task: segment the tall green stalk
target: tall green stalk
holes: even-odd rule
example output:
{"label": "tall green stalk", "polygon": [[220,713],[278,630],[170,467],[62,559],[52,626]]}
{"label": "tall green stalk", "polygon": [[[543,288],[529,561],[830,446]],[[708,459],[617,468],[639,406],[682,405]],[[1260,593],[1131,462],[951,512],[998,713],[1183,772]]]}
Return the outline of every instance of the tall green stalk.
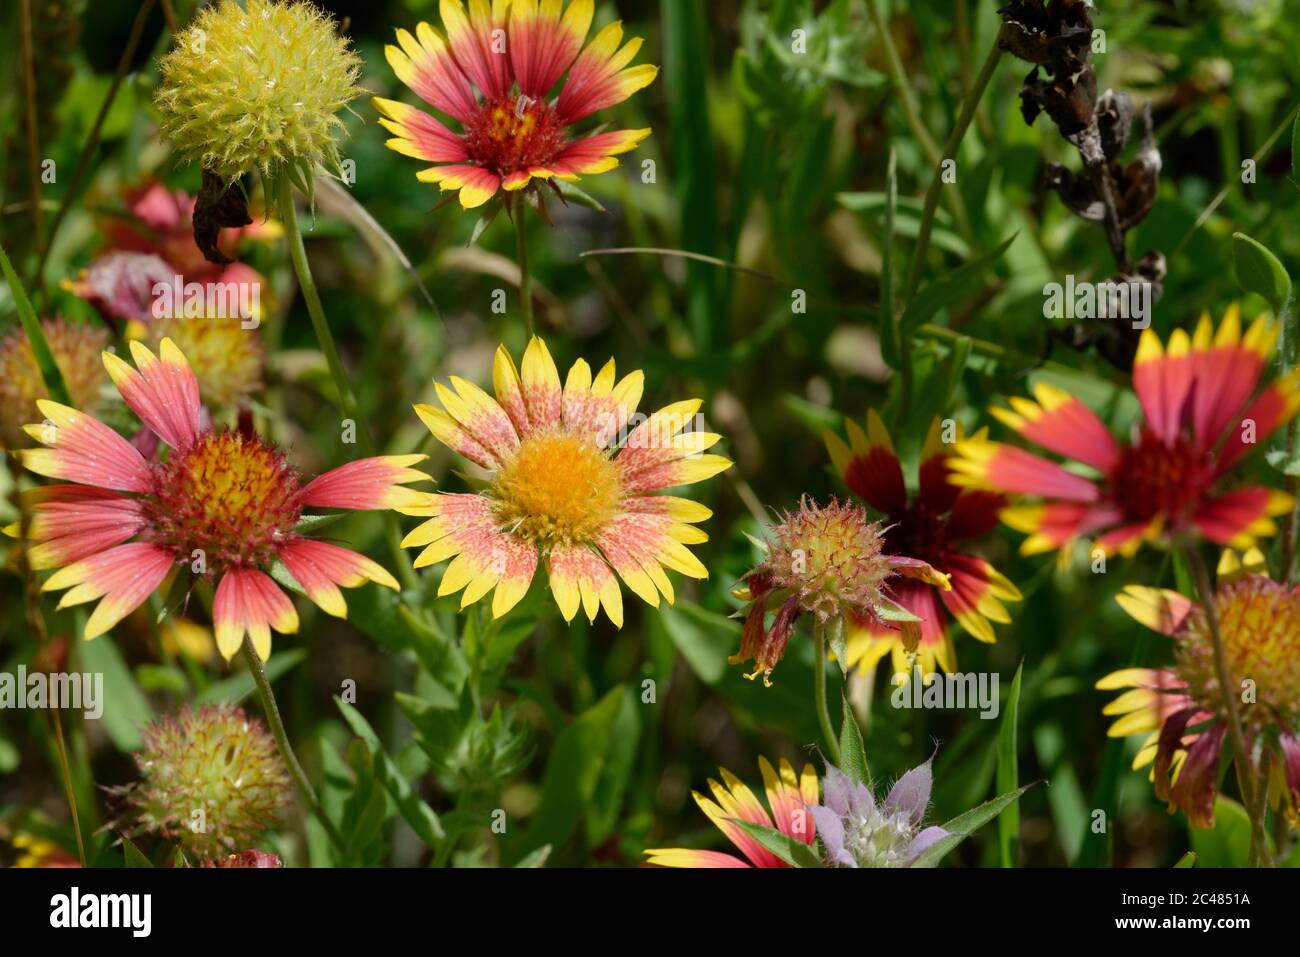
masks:
{"label": "tall green stalk", "polygon": [[827,664],[827,642],[823,626],[819,622],[814,628],[815,661],[814,666],[814,702],[824,741],[832,763],[838,766],[840,761],[839,741],[831,720],[827,704],[826,678]]}

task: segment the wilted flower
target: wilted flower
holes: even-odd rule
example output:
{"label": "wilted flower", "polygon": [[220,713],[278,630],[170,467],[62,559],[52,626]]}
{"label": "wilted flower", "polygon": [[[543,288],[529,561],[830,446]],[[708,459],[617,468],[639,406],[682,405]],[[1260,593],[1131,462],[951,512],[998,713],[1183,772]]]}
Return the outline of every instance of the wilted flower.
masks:
{"label": "wilted flower", "polygon": [[1011,410],[993,409],[993,414],[1023,437],[1090,469],[1095,479],[1014,447],[976,437],[957,444],[953,467],[957,484],[1044,499],[1043,503],[1012,506],[1001,513],[1005,523],[1030,534],[1020,549],[1026,555],[1066,547],[1083,536],[1096,535],[1096,546],[1130,556],[1145,542],[1176,542],[1195,536],[1238,549],[1250,548],[1258,537],[1276,533],[1275,517],[1295,505],[1290,495],[1256,485],[1223,492],[1218,487],[1243,458],[1300,411],[1300,368],[1257,390],[1281,329],[1266,317],[1258,318],[1243,335],[1238,307],[1232,306],[1216,332],[1208,315],[1203,315],[1192,337],[1180,328],[1173,333],[1166,348],[1150,328],[1143,332],[1133,370],[1133,383],[1145,417],[1130,443],[1118,443],[1093,411],[1078,398],[1041,382],[1035,389],[1037,403],[1015,397]]}
{"label": "wilted flower", "polygon": [[1113,738],[1149,732],[1134,762],[1135,769],[1154,763],[1152,775],[1157,795],[1183,811],[1195,827],[1213,827],[1220,758],[1229,723],[1225,693],[1238,696],[1237,710],[1249,750],[1276,739],[1279,757],[1272,790],[1299,822],[1300,806],[1300,587],[1278,583],[1258,571],[1264,567],[1263,554],[1248,551],[1244,564],[1231,552],[1224,554],[1215,601],[1228,671],[1243,687],[1224,690],[1218,679],[1211,632],[1204,607],[1175,591],[1128,585],[1116,600],[1137,621],[1175,640],[1175,661],[1172,667],[1122,669],[1096,683],[1100,690],[1130,689],[1106,706],[1104,714],[1119,716],[1108,732]]}
{"label": "wilted flower", "polygon": [[[561,0],[470,0],[468,15],[460,0],[442,0],[441,13],[446,37],[427,23],[419,23],[414,34],[398,29],[398,46],[386,46],[386,56],[398,78],[430,105],[461,124],[458,135],[429,113],[400,102],[379,98],[373,101],[385,127],[395,135],[387,144],[396,151],[437,165],[416,174],[421,181],[439,184],[444,191],[458,191],[463,208],[482,206],[502,188],[510,193],[551,178],[572,181],[617,167],[616,155],[632,150],[650,133],[650,129],[609,131],[571,140],[572,126],[596,112],[622,102],[656,78],[658,68],[652,65],[628,66],[642,46],[639,37],[622,44],[622,23],[612,22],[583,47],[594,13],[594,0],[572,0],[561,16]],[[568,76],[553,99],[547,97],[567,70]]]}
{"label": "wilted flower", "polygon": [[424,502],[427,494],[403,486],[429,477],[411,467],[424,456],[385,456],[360,459],[331,470],[304,485],[280,452],[254,434],[201,428],[199,387],[183,353],[166,338],[157,356],[139,342],[129,344],[137,367],[108,352],[103,360],[124,401],[171,450],[164,461],[147,461],[133,445],[93,417],[46,399],[37,403],[48,424],[27,426],[28,433],[49,447],[24,451],[23,460],[29,471],[72,482],[33,490],[30,561],[36,569],[59,568],[43,585],[43,591],[69,589],[59,607],[102,599],[84,626],[87,640],[104,633],[137,607],[180,565],[217,584],[212,610],[218,648],[228,660],[236,653],[246,632],[263,660],[270,654],[270,629],[289,634],[297,630],[298,616],[289,598],[263,570],[279,560],[311,599],[330,615],[346,616],[346,604],[339,590],[372,581],[397,590],[397,581],[373,560],[340,546],[308,539],[296,529],[306,507],[379,510]]}
{"label": "wilted flower", "polygon": [[931,765],[928,761],[903,775],[893,787],[883,803],[877,804],[869,787],[828,764],[822,783],[824,805],[814,805],[809,808],[816,824],[829,865],[848,867],[910,867],[923,852],[949,834],[939,826],[922,827],[932,788]]}
{"label": "wilted flower", "polygon": [[[733,664],[755,659],[756,670],[745,677],[752,679],[762,673],[765,685],[771,683],[768,676],[784,655],[799,616],[813,614],[819,625],[845,624],[851,619],[902,628],[907,649],[914,650],[921,635],[916,617],[892,598],[895,575],[949,588],[949,577],[919,559],[886,553],[882,526],[869,519],[863,506],[834,499],[824,507],[804,498],[797,513],[786,512],[774,530],[763,561],[746,576],[745,584],[735,595],[750,604],[743,629],[739,653],[728,659]],[[765,617],[769,606],[777,607],[772,626],[765,627]]]}
{"label": "wilted flower", "polygon": [[736,819],[771,828],[811,846],[816,834],[816,827],[807,810],[818,799],[818,781],[813,767],[807,763],[797,778],[793,766],[785,759],[781,759],[779,776],[766,758],[760,757],[759,763],[771,815],[750,789],[726,769],[720,769],[724,784],[709,779],[713,800],[693,790],[693,799],[706,815],[743,855],[744,859],[722,852],[684,848],[649,849],[644,852],[651,864],[682,868],[739,868],[743,867],[780,868],[789,867],[735,823]]}
{"label": "wilted flower", "polygon": [[468,381],[452,376],[450,388],[435,384],[443,409],[418,404],[414,411],[442,443],[493,474],[485,492],[476,494],[434,494],[428,504],[398,508],[402,513],[429,518],[404,538],[403,546],[424,548],[413,564],[419,568],[451,559],[439,586],[439,596],[463,591],[462,609],[493,590],[492,615],[499,618],[525,596],[540,560],[545,562],[551,590],[566,622],[582,607],[593,622],[602,606],[617,628],[623,623],[622,597],[615,572],[634,593],[657,608],[660,594],[671,604],[675,595],[663,567],[703,580],[709,574],[686,546],[708,540],[694,525],[711,516],[710,509],[687,499],[648,493],[704,480],[730,467],[728,458],[702,453],[722,438],[713,432],[683,431],[701,407],[699,399],[675,403],[650,415],[617,445],[640,400],[644,378],[639,370],[617,381],[612,358],[593,379],[590,367],[580,358],[570,370],[562,388],[555,363],[541,338],[532,339],[522,359],[522,378],[504,345],[496,351],[493,375],[496,399]]}
{"label": "wilted flower", "polygon": [[[28,444],[22,427],[37,416],[37,401],[49,396],[29,339],[22,327],[15,327],[0,339],[0,442],[6,449]],[[99,356],[107,342],[107,331],[58,318],[43,320],[40,326],[72,401],[81,407],[94,411],[98,404],[100,387],[108,380]]]}
{"label": "wilted flower", "polygon": [[338,173],[342,168],[336,138],[344,125],[336,114],[362,92],[357,84],[361,63],[331,18],[307,1],[247,0],[247,11],[234,0],[223,0],[201,9],[191,26],[174,38],[174,49],[159,61],[162,82],[154,98],[160,112],[160,128],[184,161],[196,163],[228,184],[254,169],[270,180],[292,170],[296,178],[308,183],[318,168]]}
{"label": "wilted flower", "polygon": [[261,839],[290,801],[289,777],[273,740],[258,721],[249,718],[236,705],[227,703],[205,705],[196,711],[185,709],[144,729],[142,750],[135,756],[142,780],[119,791],[133,811],[134,833],[149,832],[176,843],[202,861],[219,861]]}
{"label": "wilted flower", "polygon": [[[882,533],[884,551],[922,559],[950,577],[952,589],[937,591],[920,581],[904,580],[895,583],[894,596],[899,604],[921,619],[916,663],[926,675],[938,666],[950,672],[957,667],[944,610],[978,641],[995,642],[993,624],[1011,621],[1003,602],[1021,600],[1020,591],[988,562],[968,553],[956,543],[982,536],[995,527],[1006,497],[992,492],[959,489],[949,479],[950,446],[944,442],[940,420],[934,420],[923,447],[918,472],[919,494],[909,497],[900,461],[878,413],[868,411],[866,432],[853,420],[847,420],[848,445],[835,433],[825,432],[824,439],[837,472],[848,487],[887,520]],[[847,623],[847,666],[869,671],[884,655],[892,651],[894,672],[909,672],[904,639],[897,629],[851,614]]]}

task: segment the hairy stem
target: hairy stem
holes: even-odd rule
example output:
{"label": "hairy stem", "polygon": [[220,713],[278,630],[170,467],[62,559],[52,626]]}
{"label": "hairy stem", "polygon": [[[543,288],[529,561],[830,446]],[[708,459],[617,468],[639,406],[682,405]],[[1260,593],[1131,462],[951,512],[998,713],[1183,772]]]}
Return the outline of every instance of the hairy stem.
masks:
{"label": "hairy stem", "polygon": [[818,623],[814,629],[815,660],[814,689],[815,705],[824,740],[833,764],[839,766],[840,754],[838,739],[831,721],[827,705],[826,679],[827,661],[827,644],[823,626]]}
{"label": "hairy stem", "polygon": [[253,678],[264,713],[276,744],[302,799],[321,824],[335,848],[341,855],[344,850],[344,842],[336,827],[325,813],[290,743],[271,687],[261,660],[248,637],[244,637],[242,652],[249,671]]}
{"label": "hairy stem", "polygon": [[1250,818],[1252,843],[1251,860],[1256,863],[1267,858],[1267,846],[1265,841],[1262,808],[1255,803],[1255,788],[1260,785],[1243,730],[1235,696],[1236,683],[1226,658],[1213,588],[1208,569],[1200,552],[1193,545],[1185,548],[1185,556],[1205,612],[1211,634],[1216,674],[1228,720],[1229,740],[1233,752],[1235,769],[1243,804]]}

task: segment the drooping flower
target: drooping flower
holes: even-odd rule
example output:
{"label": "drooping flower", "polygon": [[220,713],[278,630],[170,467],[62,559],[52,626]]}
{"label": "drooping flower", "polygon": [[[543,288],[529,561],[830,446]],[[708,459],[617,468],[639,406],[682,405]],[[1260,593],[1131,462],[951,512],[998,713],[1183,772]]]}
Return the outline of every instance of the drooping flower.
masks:
{"label": "drooping flower", "polygon": [[923,852],[949,834],[940,826],[922,827],[932,788],[931,766],[928,761],[903,775],[892,788],[884,801],[878,803],[865,783],[856,780],[834,766],[828,765],[822,783],[825,804],[809,806],[822,842],[828,866],[884,868],[910,867]]}
{"label": "drooping flower", "polygon": [[[1148,733],[1133,763],[1134,770],[1153,763],[1152,775],[1157,796],[1183,811],[1195,827],[1213,827],[1220,757],[1229,726],[1224,689],[1220,686],[1208,619],[1203,606],[1174,591],[1128,585],[1116,600],[1136,621],[1175,640],[1174,665],[1163,668],[1128,668],[1110,674],[1096,684],[1100,690],[1129,689],[1105,707],[1103,714],[1119,716],[1108,732],[1113,738]],[[1267,748],[1276,736],[1278,756],[1271,792],[1283,801],[1294,819],[1300,809],[1300,586],[1286,586],[1257,571],[1264,567],[1263,555],[1252,549],[1243,562],[1229,551],[1221,562],[1215,601],[1228,671],[1242,686],[1225,690],[1234,697],[1249,751],[1262,741]]]}
{"label": "drooping flower", "polygon": [[816,836],[816,826],[807,811],[818,799],[818,780],[812,765],[806,764],[797,778],[793,767],[785,758],[780,761],[778,774],[766,758],[760,757],[759,762],[770,813],[750,789],[726,769],[719,769],[724,783],[709,779],[712,799],[696,791],[691,792],[695,802],[710,820],[745,857],[722,852],[683,848],[649,849],[644,852],[650,864],[680,868],[782,868],[788,866],[735,823],[736,819],[771,828],[811,846]]}
{"label": "drooping flower", "polygon": [[[98,219],[95,226],[106,242],[93,260],[74,280],[64,280],[64,288],[93,305],[106,319],[126,322],[126,335],[142,338],[157,319],[158,290],[198,283],[205,302],[216,297],[209,295],[209,286],[226,290],[238,284],[259,286],[259,307],[269,291],[260,273],[240,261],[221,264],[208,261],[194,239],[195,199],[183,190],[172,190],[157,180],[146,180],[121,191],[122,210]],[[247,227],[221,229],[214,238],[217,248],[235,257],[253,240],[271,240],[281,233],[278,222],[257,218]],[[185,316],[183,302],[168,304],[171,314]]]}
{"label": "drooping flower", "polygon": [[[17,326],[0,339],[0,447],[14,448],[27,444],[23,426],[37,416],[37,401],[50,397],[30,342],[22,328]],[[98,356],[108,341],[106,330],[57,318],[42,320],[41,328],[71,399],[82,408],[93,409],[98,405],[100,388],[108,380]]]}
{"label": "drooping flower", "polygon": [[[957,488],[949,478],[950,451],[938,419],[934,420],[923,447],[918,472],[918,494],[909,497],[902,467],[883,422],[874,410],[868,411],[866,432],[852,420],[847,421],[848,445],[835,433],[825,432],[824,439],[837,472],[852,491],[885,518],[883,550],[922,559],[951,578],[951,589],[938,592],[919,581],[898,581],[893,592],[897,601],[920,619],[916,663],[926,675],[938,666],[951,673],[957,665],[946,617],[951,616],[975,639],[992,644],[997,638],[992,624],[1011,621],[1004,603],[1022,598],[1016,586],[987,562],[957,545],[986,534],[997,525],[999,510],[1006,505],[1005,497],[997,493]],[[892,652],[894,672],[911,673],[901,632],[867,618],[849,617],[846,665],[868,672],[886,654]]]}
{"label": "drooping flower", "polygon": [[622,598],[615,572],[636,595],[657,608],[660,594],[671,604],[675,594],[664,567],[701,580],[708,572],[686,546],[708,540],[694,525],[709,518],[711,510],[691,500],[649,493],[701,481],[731,467],[728,458],[704,453],[722,436],[686,428],[702,406],[699,400],[678,401],[648,416],[618,443],[636,412],[644,386],[640,370],[617,381],[612,358],[593,379],[590,367],[581,358],[572,367],[562,388],[555,363],[541,338],[532,338],[524,354],[521,374],[504,345],[496,351],[493,375],[496,399],[468,381],[452,376],[450,388],[435,384],[442,409],[418,404],[414,410],[439,441],[492,474],[482,494],[432,494],[430,503],[398,508],[402,513],[429,518],[404,538],[403,546],[424,548],[413,564],[418,568],[450,560],[437,594],[462,593],[462,609],[494,589],[493,617],[501,617],[526,594],[539,562],[545,562],[551,591],[567,622],[582,608],[593,623],[601,607],[618,628],[623,622]]}
{"label": "drooping flower", "polygon": [[[949,577],[920,559],[885,552],[884,529],[870,520],[863,506],[834,499],[824,507],[804,497],[797,512],[787,512],[773,530],[763,561],[745,577],[745,584],[735,592],[736,597],[749,603],[738,653],[729,659],[731,665],[754,659],[755,671],[745,676],[751,680],[762,674],[765,685],[771,686],[770,673],[782,658],[800,616],[812,614],[820,625],[848,628],[850,622],[871,622],[881,629],[898,628],[908,653],[917,648],[921,633],[915,616],[895,600],[898,576],[950,589]],[[772,626],[765,625],[769,607],[776,607]]]}
{"label": "drooping flower", "polygon": [[1034,391],[1038,402],[1015,398],[1011,410],[993,409],[993,414],[1022,436],[1090,470],[1092,478],[1015,447],[974,437],[957,445],[953,467],[957,484],[1043,499],[1040,503],[1013,506],[1001,512],[1004,522],[1031,535],[1021,546],[1025,554],[1061,549],[1083,537],[1095,535],[1098,548],[1133,555],[1144,542],[1170,542],[1194,536],[1237,549],[1249,548],[1258,537],[1276,533],[1274,518],[1293,507],[1291,496],[1257,485],[1222,491],[1220,485],[1243,458],[1300,410],[1300,369],[1259,387],[1275,347],[1280,327],[1262,316],[1242,335],[1239,309],[1233,305],[1216,331],[1208,314],[1202,316],[1193,335],[1176,329],[1166,347],[1150,328],[1142,334],[1134,366],[1133,383],[1144,417],[1131,442],[1118,442],[1099,419],[1079,398],[1040,382]]}
{"label": "drooping flower", "polygon": [[37,403],[48,424],[27,426],[28,433],[49,447],[24,451],[24,464],[35,473],[70,482],[33,490],[30,560],[33,569],[59,569],[42,585],[45,591],[68,589],[60,607],[102,599],[84,626],[87,640],[104,633],[137,607],[180,566],[216,584],[213,612],[217,646],[225,658],[231,659],[247,633],[261,658],[269,656],[271,629],[292,634],[299,622],[292,602],[263,570],[278,559],[311,599],[330,615],[346,616],[346,604],[339,590],[371,581],[397,590],[397,581],[375,561],[340,546],[307,538],[296,529],[307,507],[373,510],[422,503],[429,495],[403,486],[429,477],[411,467],[424,456],[388,456],[360,459],[327,472],[305,484],[280,452],[254,434],[201,428],[198,384],[183,354],[166,338],[157,356],[139,342],[130,343],[136,369],[113,353],[104,353],[104,364],[127,405],[170,450],[163,461],[147,461],[132,444],[87,414],[45,399]]}
{"label": "drooping flower", "polygon": [[270,180],[294,169],[296,178],[308,183],[318,168],[337,173],[342,170],[337,139],[344,126],[336,114],[362,92],[357,84],[361,63],[332,19],[313,4],[299,0],[247,0],[247,10],[234,0],[221,0],[200,10],[192,25],[174,38],[174,48],[158,62],[162,80],[154,99],[160,113],[160,129],[184,162],[192,162],[221,178],[227,186],[254,169]]}
{"label": "drooping flower", "polygon": [[[650,133],[649,129],[608,131],[573,139],[571,127],[598,111],[620,103],[653,81],[659,69],[652,65],[629,66],[642,45],[638,37],[624,44],[621,22],[610,23],[583,48],[594,14],[594,0],[572,0],[562,12],[561,0],[470,0],[468,14],[460,0],[442,0],[440,6],[445,36],[427,23],[418,24],[414,36],[404,29],[397,32],[398,46],[386,46],[386,56],[396,75],[424,101],[459,124],[459,134],[428,113],[403,103],[377,97],[373,102],[393,136],[387,145],[399,153],[436,164],[416,175],[423,182],[437,183],[445,191],[458,191],[463,208],[479,207],[503,189],[511,193],[552,178],[570,181],[617,167],[616,156],[634,149]],[[567,77],[552,99],[547,98],[567,71]]]}
{"label": "drooping flower", "polygon": [[143,746],[135,758],[142,780],[117,792],[132,810],[131,834],[152,833],[175,843],[202,862],[218,862],[262,839],[291,800],[290,779],[274,742],[259,720],[251,719],[234,703],[206,704],[196,711],[186,708],[147,727],[142,734]]}

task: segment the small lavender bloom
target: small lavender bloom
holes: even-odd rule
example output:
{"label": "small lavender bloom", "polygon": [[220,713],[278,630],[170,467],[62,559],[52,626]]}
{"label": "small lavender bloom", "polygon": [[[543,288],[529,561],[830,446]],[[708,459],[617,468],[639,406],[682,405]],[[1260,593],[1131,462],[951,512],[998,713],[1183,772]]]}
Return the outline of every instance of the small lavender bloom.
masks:
{"label": "small lavender bloom", "polygon": [[810,807],[829,865],[849,867],[909,867],[926,850],[948,834],[941,826],[921,827],[929,803],[932,784],[930,760],[908,772],[895,784],[882,804],[877,803],[867,786],[828,764],[822,783],[825,804]]}

